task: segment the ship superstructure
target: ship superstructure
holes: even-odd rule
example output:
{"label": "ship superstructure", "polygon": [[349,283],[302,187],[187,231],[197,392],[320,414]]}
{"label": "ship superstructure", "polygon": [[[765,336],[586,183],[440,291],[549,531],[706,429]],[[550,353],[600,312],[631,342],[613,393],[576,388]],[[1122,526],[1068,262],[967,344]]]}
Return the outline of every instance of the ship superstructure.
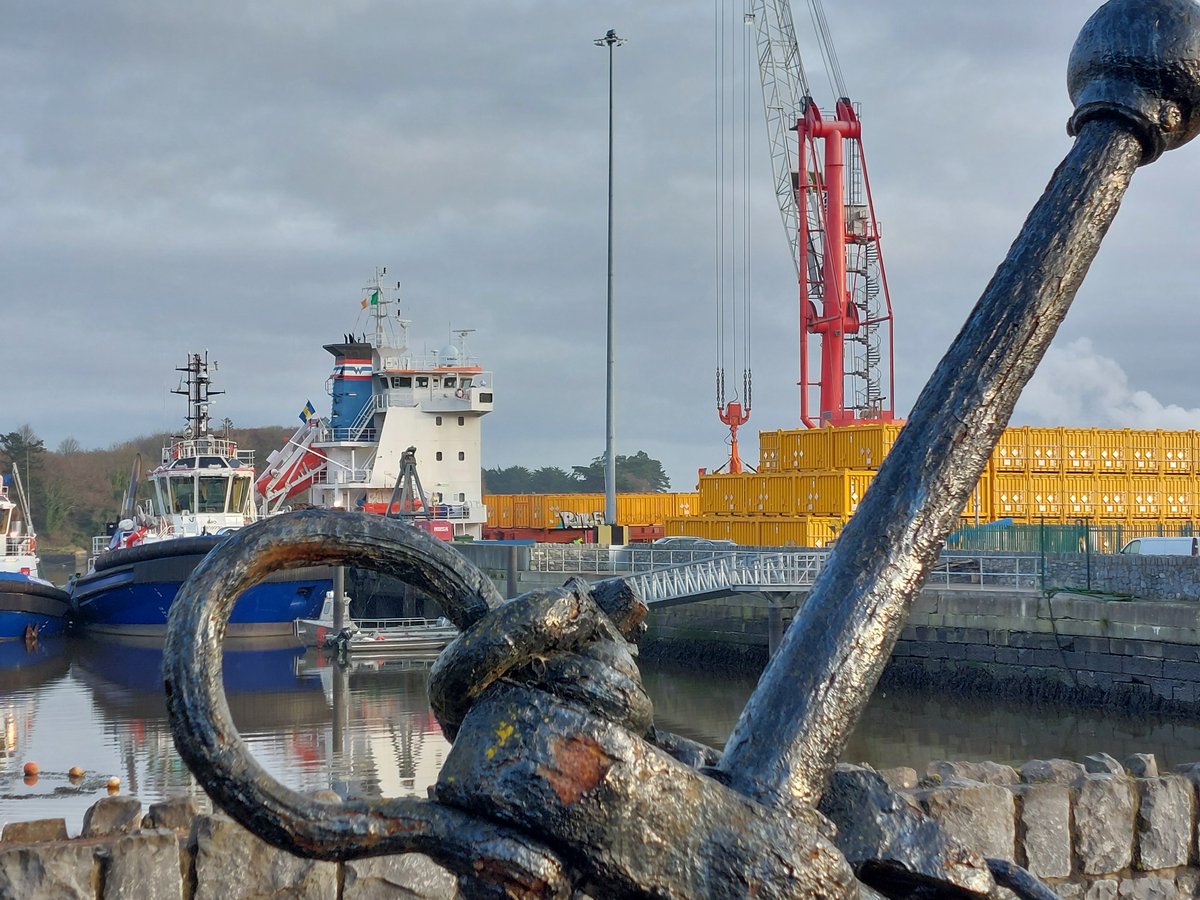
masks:
{"label": "ship superstructure", "polygon": [[399,300],[382,285],[383,269],[366,289],[361,305],[370,318],[370,330],[324,346],[335,362],[326,388],[332,399],[328,418],[317,416],[310,405],[301,416],[305,421],[282,450],[271,454],[257,484],[267,512],[274,512],[307,489],[313,506],[377,513],[408,514],[422,510],[388,508],[412,447],[427,496],[407,502],[427,506],[429,529],[442,538],[465,535],[480,539],[488,513],[482,499],[482,417],[494,408],[494,377],[473,358],[467,345],[472,329],[458,329],[440,350],[418,350],[410,346],[410,321],[400,315]]}

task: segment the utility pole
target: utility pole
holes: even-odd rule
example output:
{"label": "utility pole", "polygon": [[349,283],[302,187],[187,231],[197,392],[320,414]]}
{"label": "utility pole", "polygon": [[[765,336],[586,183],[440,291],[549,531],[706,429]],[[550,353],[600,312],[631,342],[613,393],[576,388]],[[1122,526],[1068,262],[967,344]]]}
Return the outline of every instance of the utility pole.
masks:
{"label": "utility pole", "polygon": [[610,29],[605,36],[594,41],[596,46],[608,48],[609,65],[608,72],[608,241],[607,268],[607,354],[606,377],[606,434],[605,457],[605,524],[615,526],[617,517],[615,455],[614,370],[613,253],[613,48],[627,42]]}

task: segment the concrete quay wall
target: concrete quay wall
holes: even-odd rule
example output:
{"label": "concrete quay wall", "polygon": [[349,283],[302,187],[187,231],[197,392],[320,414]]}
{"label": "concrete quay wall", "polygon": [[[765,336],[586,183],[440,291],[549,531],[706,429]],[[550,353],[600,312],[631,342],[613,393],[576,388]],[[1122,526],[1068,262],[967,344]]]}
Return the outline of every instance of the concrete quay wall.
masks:
{"label": "concrete quay wall", "polygon": [[[919,596],[897,643],[886,678],[917,683],[936,677],[942,686],[969,689],[1003,686],[1006,692],[1040,696],[1126,702],[1140,707],[1200,705],[1200,601],[1120,600],[1068,593],[1043,596],[1033,591],[926,589]],[[754,666],[766,661],[770,606],[779,605],[785,628],[804,601],[804,595],[795,594],[773,600],[757,595],[738,596],[650,611],[646,653],[684,661],[696,652]]]}
{"label": "concrete quay wall", "polygon": [[[1032,760],[1018,769],[994,763],[932,762],[922,775],[911,769],[893,769],[878,773],[910,808],[939,823],[946,835],[985,856],[1013,861],[1039,876],[1065,900],[1200,897],[1199,763],[1162,775],[1152,755],[1136,754],[1123,764],[1101,753],[1080,763],[1063,760]],[[154,804],[145,816],[137,799],[117,796],[99,801],[87,814],[80,836],[68,837],[62,819],[7,824],[0,835],[0,898],[28,900],[122,900],[151,897],[161,900],[230,900],[243,897],[285,897],[318,900],[369,900],[386,897],[449,898],[467,897],[455,876],[423,854],[403,854],[339,863],[303,859],[271,847],[223,815],[199,813],[190,797]]]}

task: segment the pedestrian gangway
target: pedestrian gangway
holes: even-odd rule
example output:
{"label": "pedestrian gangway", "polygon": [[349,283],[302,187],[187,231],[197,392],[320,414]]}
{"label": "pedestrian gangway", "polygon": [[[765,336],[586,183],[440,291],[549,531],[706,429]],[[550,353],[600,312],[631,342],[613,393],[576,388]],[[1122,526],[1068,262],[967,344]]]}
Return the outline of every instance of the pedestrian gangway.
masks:
{"label": "pedestrian gangway", "polygon": [[[761,593],[808,591],[829,557],[830,550],[738,547],[730,550],[669,550],[650,547],[542,544],[533,548],[529,564],[533,571],[622,576],[638,588],[646,602],[655,607],[695,602],[740,593]],[[1037,554],[949,551],[943,553],[927,578],[926,587],[981,590],[1039,591],[1042,585],[1041,557]]]}

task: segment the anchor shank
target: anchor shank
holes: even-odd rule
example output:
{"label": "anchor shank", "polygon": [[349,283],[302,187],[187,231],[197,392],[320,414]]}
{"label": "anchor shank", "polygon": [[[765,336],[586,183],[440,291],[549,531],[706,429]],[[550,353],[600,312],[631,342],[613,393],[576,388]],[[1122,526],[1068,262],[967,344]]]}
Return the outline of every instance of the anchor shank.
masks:
{"label": "anchor shank", "polygon": [[1020,394],[1049,345],[1097,251],[1144,151],[1142,145],[1121,119],[1101,117],[1086,123],[951,347],[937,367],[856,513],[843,531],[826,566],[768,666],[726,745],[719,769],[732,787],[771,806],[815,805],[889,657],[912,603],[976,484]]}

